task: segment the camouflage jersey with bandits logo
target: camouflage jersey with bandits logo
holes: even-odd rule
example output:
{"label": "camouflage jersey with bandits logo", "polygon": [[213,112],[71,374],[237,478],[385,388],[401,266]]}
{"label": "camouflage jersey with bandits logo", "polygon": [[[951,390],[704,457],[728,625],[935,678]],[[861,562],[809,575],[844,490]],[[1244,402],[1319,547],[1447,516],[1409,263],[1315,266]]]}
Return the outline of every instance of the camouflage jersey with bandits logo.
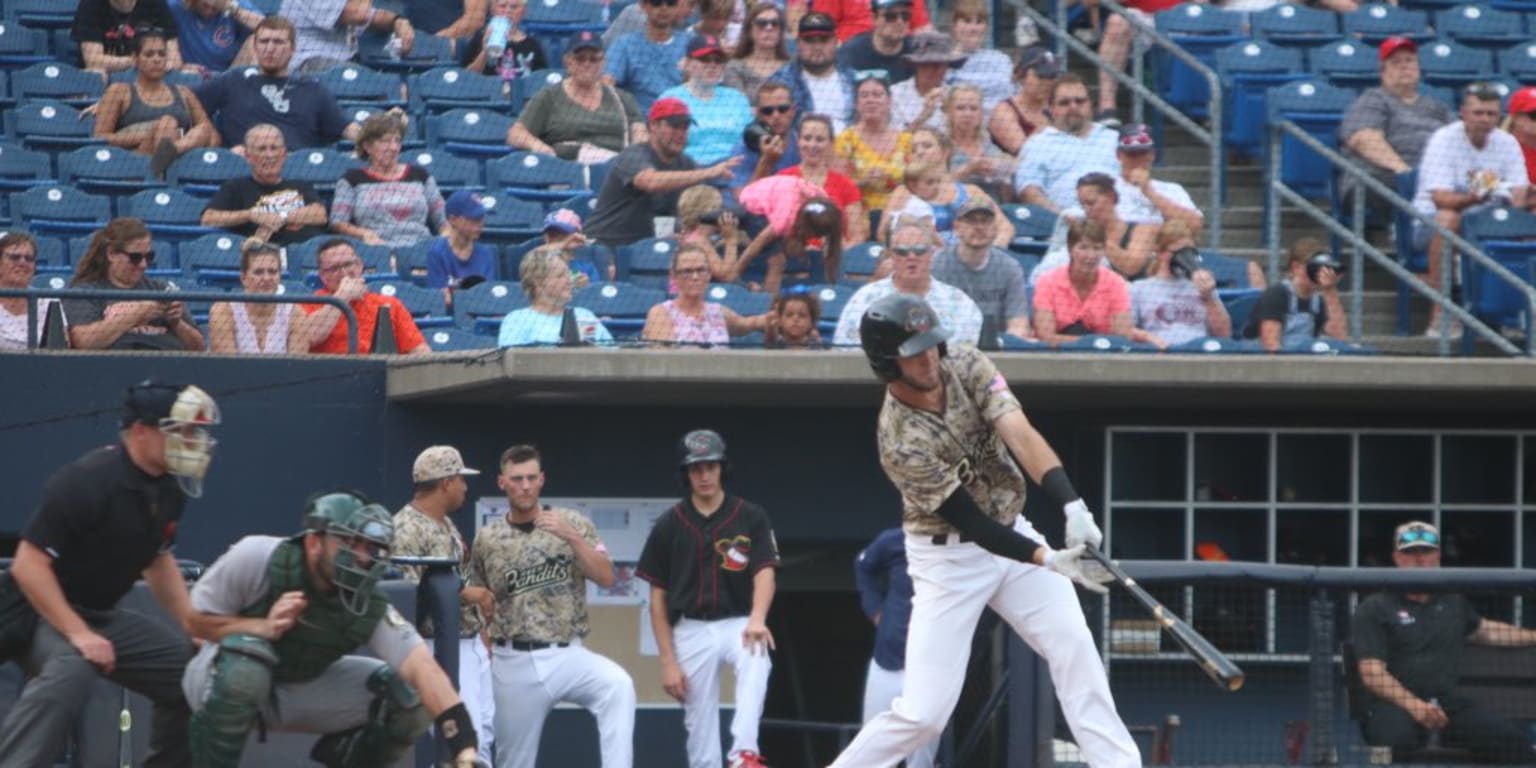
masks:
{"label": "camouflage jersey with bandits logo", "polygon": [[[450,519],[435,520],[408,503],[393,516],[394,534],[391,550],[393,555],[424,557],[456,558],[460,560],[461,573],[466,573],[469,565],[469,552],[459,531]],[[458,631],[459,637],[476,637],[483,625],[478,606],[466,602],[461,604],[461,623]],[[401,566],[404,577],[414,583],[419,583],[422,570],[421,566]],[[431,637],[435,634],[429,617],[422,622],[421,633],[423,637]]]}
{"label": "camouflage jersey with bandits logo", "polygon": [[998,417],[1022,407],[990,359],[973,347],[951,345],[940,367],[945,393],[944,413],[934,413],[908,406],[887,393],[877,424],[881,464],[903,497],[903,530],[918,535],[947,534],[955,530],[935,512],[957,487],[961,485],[986,514],[1010,527],[1023,509],[1026,491],[1026,479],[992,424]]}
{"label": "camouflage jersey with bandits logo", "polygon": [[[496,613],[488,623],[491,638],[553,643],[568,642],[586,636],[590,628],[586,605],[586,579],[569,544],[552,533],[536,528],[533,523],[512,525],[504,515],[487,524],[478,534],[471,559],[469,583],[489,588],[495,595]],[[557,514],[589,544],[600,552],[606,552],[593,524],[580,513],[569,509],[544,507]]]}

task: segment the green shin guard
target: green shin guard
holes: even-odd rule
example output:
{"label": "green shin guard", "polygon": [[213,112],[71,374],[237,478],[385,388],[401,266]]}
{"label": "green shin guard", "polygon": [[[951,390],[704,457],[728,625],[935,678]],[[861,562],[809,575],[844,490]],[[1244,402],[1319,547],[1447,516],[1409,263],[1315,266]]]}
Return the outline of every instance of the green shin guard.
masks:
{"label": "green shin guard", "polygon": [[213,663],[211,690],[202,708],[192,715],[189,726],[189,742],[194,768],[237,768],[250,732],[271,692],[272,670],[278,660],[269,642],[251,635],[230,635],[220,641],[220,650]]}
{"label": "green shin guard", "polygon": [[327,735],[317,742],[311,753],[313,759],[330,768],[375,768],[392,764],[410,750],[432,723],[416,692],[388,666],[381,666],[367,680],[368,690],[375,695],[367,724],[346,731]]}

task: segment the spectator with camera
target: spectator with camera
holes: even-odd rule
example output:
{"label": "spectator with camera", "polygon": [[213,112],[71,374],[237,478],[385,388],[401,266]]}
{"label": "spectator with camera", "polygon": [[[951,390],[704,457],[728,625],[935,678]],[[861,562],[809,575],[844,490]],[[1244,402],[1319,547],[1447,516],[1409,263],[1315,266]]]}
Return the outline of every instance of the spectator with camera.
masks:
{"label": "spectator with camera", "polygon": [[1265,289],[1253,311],[1243,332],[1243,338],[1259,340],[1266,351],[1275,352],[1286,346],[1312,340],[1321,336],[1342,339],[1347,335],[1347,316],[1338,293],[1338,283],[1344,267],[1315,237],[1302,237],[1293,244],[1288,254],[1288,276]]}
{"label": "spectator with camera", "polygon": [[1212,273],[1203,267],[1193,234],[1183,219],[1176,219],[1164,225],[1158,234],[1156,260],[1153,272],[1148,278],[1131,283],[1131,297],[1135,326],[1168,346],[1175,346],[1202,337],[1229,338],[1232,334],[1231,319],[1216,291],[1216,281]]}
{"label": "spectator with camera", "polygon": [[778,81],[766,81],[759,86],[756,93],[756,119],[747,125],[742,133],[741,140],[730,154],[744,158],[738,168],[731,187],[737,191],[748,184],[783,171],[800,163],[799,141],[796,129],[797,112],[788,85]]}

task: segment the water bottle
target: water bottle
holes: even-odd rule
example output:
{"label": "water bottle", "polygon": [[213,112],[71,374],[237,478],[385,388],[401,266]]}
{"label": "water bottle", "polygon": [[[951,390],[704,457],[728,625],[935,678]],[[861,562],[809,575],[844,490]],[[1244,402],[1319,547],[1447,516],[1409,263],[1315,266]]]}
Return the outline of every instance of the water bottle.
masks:
{"label": "water bottle", "polygon": [[503,16],[497,16],[492,18],[489,24],[489,32],[485,45],[485,51],[488,58],[494,60],[500,59],[506,49],[511,31],[511,21]]}
{"label": "water bottle", "polygon": [[400,61],[403,44],[401,40],[397,34],[392,34],[384,45],[383,48],[391,60],[396,61]]}
{"label": "water bottle", "polygon": [[605,27],[610,24],[611,12],[611,0],[602,0],[601,7],[601,22]]}

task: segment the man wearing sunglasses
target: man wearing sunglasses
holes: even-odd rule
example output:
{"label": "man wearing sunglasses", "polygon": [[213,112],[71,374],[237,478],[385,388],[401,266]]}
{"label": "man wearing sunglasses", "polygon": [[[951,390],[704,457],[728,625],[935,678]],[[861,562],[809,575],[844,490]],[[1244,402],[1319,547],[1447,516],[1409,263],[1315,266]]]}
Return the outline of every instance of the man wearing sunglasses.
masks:
{"label": "man wearing sunglasses", "polygon": [[945,327],[953,330],[952,341],[976,345],[980,337],[984,316],[977,304],[961,289],[932,277],[932,269],[935,252],[932,222],[926,217],[899,216],[893,228],[886,257],[894,264],[890,276],[864,285],[850,297],[839,317],[834,336],[834,344],[849,350],[860,343],[859,328],[865,311],[881,299],[894,293],[907,294],[921,298],[931,307]]}
{"label": "man wearing sunglasses", "polygon": [[[788,85],[776,80],[768,80],[759,87],[756,95],[755,122],[749,125],[730,155],[744,158],[736,171],[731,187],[737,191],[748,184],[799,164],[798,133],[796,129],[797,111]],[[748,136],[752,136],[756,139],[748,144]]]}
{"label": "man wearing sunglasses", "polygon": [[909,0],[872,0],[874,24],[872,29],[848,39],[837,50],[837,65],[856,71],[885,71],[888,83],[900,82],[914,76],[914,65],[905,57],[911,50],[913,3]]}
{"label": "man wearing sunglasses", "polygon": [[[1484,761],[1529,765],[1536,762],[1536,755],[1523,727],[1503,719],[1457,689],[1461,656],[1466,643],[1510,647],[1536,645],[1536,632],[1482,616],[1466,597],[1457,593],[1383,591],[1361,600],[1353,619],[1352,635],[1361,681],[1371,694],[1363,727],[1368,744],[1411,750],[1424,745],[1430,732],[1439,732],[1442,745],[1470,750]],[[1438,528],[1426,522],[1412,521],[1399,526],[1394,530],[1392,560],[1398,568],[1431,569],[1440,567],[1442,540]]]}
{"label": "man wearing sunglasses", "polygon": [[664,91],[682,83],[681,61],[686,57],[690,36],[676,28],[678,23],[689,14],[690,0],[644,0],[638,4],[646,18],[645,30],[620,36],[609,43],[604,68],[604,79],[608,84],[625,90],[633,96],[642,110],[648,110]]}
{"label": "man wearing sunglasses", "polygon": [[[816,0],[813,4],[816,11],[826,15],[835,22],[836,37],[839,42],[843,42],[873,29],[878,12],[869,0]],[[912,7],[911,25],[915,31],[932,29],[932,24],[925,3],[915,3]]]}
{"label": "man wearing sunglasses", "polygon": [[852,119],[855,104],[853,71],[836,63],[837,39],[835,35],[836,27],[831,17],[824,13],[812,12],[802,17],[798,25],[796,59],[783,67],[771,77],[770,81],[785,83],[788,87],[798,115],[821,114],[829,116],[834,124],[834,134],[841,132]]}
{"label": "man wearing sunglasses", "polygon": [[1118,133],[1090,119],[1088,89],[1082,79],[1071,73],[1062,75],[1053,86],[1048,104],[1052,125],[1030,138],[1021,151],[1021,158],[1014,175],[1014,185],[1023,202],[1041,206],[1058,213],[1076,204],[1078,179],[1095,172],[1118,176],[1121,170],[1116,155]]}

